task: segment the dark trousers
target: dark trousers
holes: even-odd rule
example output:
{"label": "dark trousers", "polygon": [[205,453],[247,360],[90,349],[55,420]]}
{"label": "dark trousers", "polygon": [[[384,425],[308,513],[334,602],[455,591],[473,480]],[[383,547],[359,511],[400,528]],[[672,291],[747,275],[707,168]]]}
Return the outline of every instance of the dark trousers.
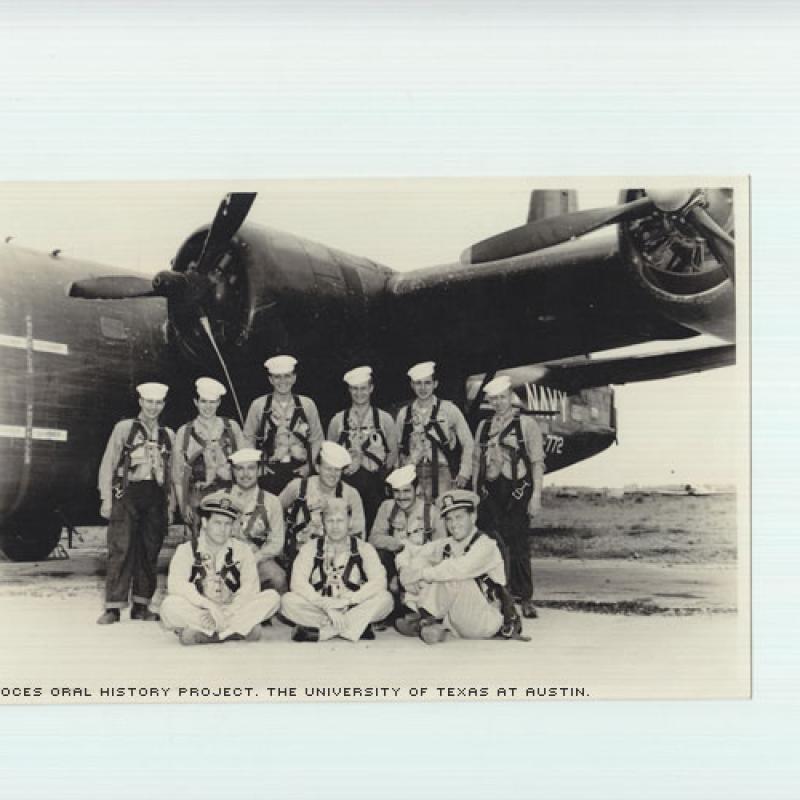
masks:
{"label": "dark trousers", "polygon": [[385,477],[382,471],[371,472],[363,468],[360,468],[352,474],[343,476],[343,480],[358,491],[363,504],[366,524],[365,538],[369,535],[380,504],[386,497]]}
{"label": "dark trousers", "polygon": [[158,556],[167,532],[168,521],[166,491],[153,480],[129,484],[122,498],[113,500],[107,535],[108,559],[106,581],[105,608],[122,608],[128,606],[129,594],[134,603],[148,604],[155,592],[157,579],[156,572]]}
{"label": "dark trousers", "polygon": [[302,477],[302,469],[304,465],[295,461],[286,463],[278,462],[273,462],[269,464],[269,472],[258,478],[258,484],[261,489],[278,496],[291,481],[298,477]]}
{"label": "dark trousers", "polygon": [[533,489],[528,484],[519,500],[513,496],[514,486],[512,481],[500,475],[495,481],[487,481],[485,485],[486,493],[479,508],[479,527],[483,530],[494,533],[503,551],[507,576],[507,585],[510,592],[516,599],[523,601],[532,599],[533,585],[527,509]]}

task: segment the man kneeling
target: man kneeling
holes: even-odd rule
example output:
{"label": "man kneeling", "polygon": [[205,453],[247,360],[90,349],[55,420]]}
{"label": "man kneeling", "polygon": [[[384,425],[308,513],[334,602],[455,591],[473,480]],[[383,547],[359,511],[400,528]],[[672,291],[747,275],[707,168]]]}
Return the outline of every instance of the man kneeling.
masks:
{"label": "man kneeling", "polygon": [[174,630],[184,645],[220,642],[230,639],[259,640],[260,624],[275,614],[280,606],[279,594],[273,590],[260,591],[259,577],[254,557],[248,545],[231,537],[232,527],[240,510],[228,494],[217,492],[204,497],[199,508],[200,528],[198,539],[179,545],[170,564],[166,597],[160,608],[161,620],[167,629]]}
{"label": "man kneeling", "polygon": [[293,641],[324,641],[337,636],[352,641],[362,638],[375,638],[369,624],[382,620],[393,610],[393,599],[387,588],[386,572],[374,547],[348,532],[348,508],[346,499],[328,498],[322,512],[323,536],[308,542],[301,547],[293,566],[290,591],[282,597],[282,614],[297,625],[292,634]]}
{"label": "man kneeling", "polygon": [[512,600],[505,587],[506,580],[503,557],[495,541],[475,527],[479,498],[475,493],[465,490],[453,490],[444,494],[440,501],[440,512],[445,521],[448,537],[426,544],[411,566],[398,556],[399,579],[406,591],[406,606],[416,606],[416,612],[396,621],[396,629],[404,635],[418,635],[428,644],[442,642],[448,629],[465,639],[489,639],[500,633],[505,639],[520,635],[521,625]]}

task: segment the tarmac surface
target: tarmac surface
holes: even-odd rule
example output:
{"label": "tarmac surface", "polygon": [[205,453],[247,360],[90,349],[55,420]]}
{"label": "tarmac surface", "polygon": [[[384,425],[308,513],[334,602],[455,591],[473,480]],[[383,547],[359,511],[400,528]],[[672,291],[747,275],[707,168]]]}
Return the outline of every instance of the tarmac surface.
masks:
{"label": "tarmac surface", "polygon": [[[87,536],[66,558],[23,564],[0,562],[0,629],[5,655],[0,666],[0,702],[240,702],[290,700],[339,700],[471,698],[516,699],[687,698],[747,697],[750,690],[750,635],[747,603],[738,601],[737,566],[652,564],[631,560],[580,561],[576,559],[540,559],[534,563],[539,620],[526,620],[524,632],[532,641],[464,641],[453,638],[433,647],[386,630],[375,641],[298,644],[290,641],[290,629],[277,621],[264,629],[261,642],[185,647],[158,624],[124,620],[113,626],[97,626],[94,621],[102,610],[104,549]],[[164,550],[160,565],[164,571],[172,551]]]}

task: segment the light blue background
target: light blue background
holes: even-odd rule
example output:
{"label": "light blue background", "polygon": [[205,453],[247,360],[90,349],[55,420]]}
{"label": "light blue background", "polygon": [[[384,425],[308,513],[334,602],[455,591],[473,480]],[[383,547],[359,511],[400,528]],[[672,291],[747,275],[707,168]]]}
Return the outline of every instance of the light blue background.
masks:
{"label": "light blue background", "polygon": [[173,791],[192,798],[273,796],[345,798],[394,797],[790,798],[798,797],[798,547],[796,534],[798,289],[798,14],[791,3],[599,3],[462,3],[304,4],[302,12],[287,3],[187,3],[0,3],[0,179],[212,178],[389,175],[752,174],[753,180],[754,702],[657,703],[211,706],[193,707],[0,708],[0,766],[6,798],[161,797]]}

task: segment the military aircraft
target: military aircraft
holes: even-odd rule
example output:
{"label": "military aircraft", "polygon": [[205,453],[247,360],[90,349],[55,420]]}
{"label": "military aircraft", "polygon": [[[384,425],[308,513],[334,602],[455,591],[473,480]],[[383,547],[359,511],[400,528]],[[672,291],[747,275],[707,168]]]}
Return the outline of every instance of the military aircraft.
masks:
{"label": "military aircraft", "polygon": [[[100,264],[24,249],[9,241],[0,247],[4,291],[0,305],[0,531],[4,551],[11,559],[42,559],[57,545],[63,526],[98,521],[97,467],[113,422],[136,413],[134,386],[145,380],[161,380],[172,386],[164,420],[175,427],[191,416],[193,379],[202,373],[216,376],[232,387],[227,413],[240,416],[254,397],[267,391],[262,362],[271,355],[288,351],[300,359],[300,389],[316,399],[324,419],[346,402],[340,376],[351,367],[369,362],[375,368],[380,403],[395,407],[408,399],[407,366],[429,358],[440,363],[440,393],[461,401],[473,420],[480,414],[481,386],[500,370],[511,375],[524,409],[538,416],[546,435],[546,468],[550,472],[594,455],[615,441],[617,425],[611,384],[683,374],[735,362],[733,191],[727,187],[668,191],[633,189],[622,192],[617,206],[578,211],[574,191],[534,190],[526,224],[472,245],[456,263],[404,272],[247,221],[255,193],[227,194],[211,222],[190,233],[179,247],[170,267],[152,278]],[[655,356],[593,359],[586,354],[654,340],[682,340],[710,332],[725,344]]]}

